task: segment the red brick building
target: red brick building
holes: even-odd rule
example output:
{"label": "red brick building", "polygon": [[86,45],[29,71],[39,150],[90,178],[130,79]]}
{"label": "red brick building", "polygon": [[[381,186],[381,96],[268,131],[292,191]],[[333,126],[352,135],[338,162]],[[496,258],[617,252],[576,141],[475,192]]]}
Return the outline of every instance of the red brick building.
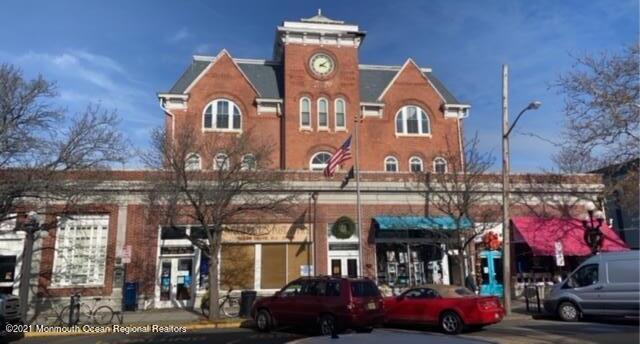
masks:
{"label": "red brick building", "polygon": [[[267,219],[255,224],[269,234],[257,237],[224,234],[221,258],[221,277],[223,289],[254,289],[268,294],[303,274],[365,275],[397,286],[426,282],[449,283],[449,249],[422,231],[387,228],[389,216],[417,217],[437,222],[442,220],[431,210],[419,182],[426,172],[446,173],[449,165],[461,161],[462,123],[470,108],[456,99],[429,68],[420,67],[410,58],[399,66],[360,65],[359,48],[366,34],[357,26],[318,15],[311,18],[284,22],[276,31],[273,55],[269,60],[238,59],[224,49],[216,57],[194,56],[190,65],[169,91],[159,94],[170,136],[184,126],[196,126],[202,141],[217,135],[234,135],[249,131],[274,143],[272,168],[282,170],[290,187],[303,197],[288,221]],[[39,292],[33,297],[36,313],[46,313],[52,302],[66,302],[71,292],[80,289],[85,296],[98,295],[117,304],[122,300],[123,282],[137,282],[139,308],[196,307],[205,287],[207,261],[185,236],[197,230],[196,224],[186,222],[178,229],[165,227],[145,203],[147,171],[113,171],[96,192],[110,197],[108,201],[91,200],[71,219],[50,218],[59,223],[49,236],[36,242],[32,283]],[[579,212],[586,201],[595,200],[603,187],[598,174],[554,177],[542,193],[538,187],[547,185],[543,176],[533,184],[527,176],[513,176],[514,214],[529,214],[532,208],[546,210],[545,203],[563,199]],[[361,234],[348,225],[356,218],[356,196],[353,182],[343,190],[339,188],[341,176],[329,180],[320,173],[332,153],[353,133],[359,122],[362,219]],[[499,209],[500,177],[488,174],[486,181],[486,199],[480,207]],[[189,161],[195,169],[212,170],[215,157],[195,152]]]}

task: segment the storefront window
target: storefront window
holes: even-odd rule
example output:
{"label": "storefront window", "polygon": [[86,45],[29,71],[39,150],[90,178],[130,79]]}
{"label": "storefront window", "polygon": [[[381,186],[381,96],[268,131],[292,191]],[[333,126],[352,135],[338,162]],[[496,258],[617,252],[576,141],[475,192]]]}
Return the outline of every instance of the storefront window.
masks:
{"label": "storefront window", "polygon": [[255,253],[255,245],[251,244],[225,244],[222,246],[221,257],[220,282],[220,287],[223,291],[231,289],[235,290],[254,289],[254,275]]}
{"label": "storefront window", "polygon": [[261,289],[280,289],[286,282],[286,244],[262,244],[261,269]]}
{"label": "storefront window", "polygon": [[440,248],[434,244],[383,243],[377,244],[378,270],[378,275],[379,283],[383,283],[395,288],[404,288],[408,286],[429,283],[440,283],[441,281],[439,260],[442,258],[442,253]]}
{"label": "storefront window", "polygon": [[56,236],[56,245],[57,249],[55,253],[53,271],[53,285],[58,286],[102,285],[104,281],[107,247],[107,239],[109,216],[74,216],[73,218],[61,219]]}

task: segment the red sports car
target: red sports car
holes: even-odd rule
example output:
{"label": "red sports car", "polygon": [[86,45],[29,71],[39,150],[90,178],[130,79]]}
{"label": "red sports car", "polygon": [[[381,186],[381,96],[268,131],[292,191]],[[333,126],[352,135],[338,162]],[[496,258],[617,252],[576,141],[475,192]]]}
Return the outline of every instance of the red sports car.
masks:
{"label": "red sports car", "polygon": [[503,319],[505,312],[497,297],[491,296],[478,296],[465,287],[445,285],[424,285],[408,289],[398,296],[384,298],[384,307],[387,323],[415,323],[439,325],[446,334],[459,334],[465,326],[472,328],[479,328],[483,326],[499,322]]}

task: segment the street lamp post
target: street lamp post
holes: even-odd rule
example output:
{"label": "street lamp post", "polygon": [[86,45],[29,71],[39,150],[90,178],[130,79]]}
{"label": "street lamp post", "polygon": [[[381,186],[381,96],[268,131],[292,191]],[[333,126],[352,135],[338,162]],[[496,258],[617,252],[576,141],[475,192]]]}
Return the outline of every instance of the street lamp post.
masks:
{"label": "street lamp post", "polygon": [[28,212],[28,214],[26,223],[22,226],[25,233],[25,242],[22,257],[19,294],[22,319],[26,321],[29,299],[29,293],[31,269],[32,262],[33,248],[36,233],[42,230],[43,217],[34,211]]}
{"label": "street lamp post", "polygon": [[[592,254],[597,254],[601,250],[604,236],[600,228],[604,222],[605,218],[603,211],[596,211],[596,205],[590,202],[587,206],[587,214],[583,215],[582,224],[585,230],[584,235],[584,240],[591,250]],[[594,219],[596,220],[594,223]]]}
{"label": "street lamp post", "polygon": [[502,209],[503,213],[503,276],[504,298],[504,306],[507,315],[511,313],[511,262],[509,220],[509,203],[510,183],[509,176],[510,172],[509,157],[509,135],[522,115],[528,110],[536,110],[541,106],[541,102],[537,101],[532,102],[520,112],[511,126],[509,126],[508,115],[508,66],[503,64],[502,105],[503,115],[502,138],[502,157],[503,193],[502,195],[503,205]]}

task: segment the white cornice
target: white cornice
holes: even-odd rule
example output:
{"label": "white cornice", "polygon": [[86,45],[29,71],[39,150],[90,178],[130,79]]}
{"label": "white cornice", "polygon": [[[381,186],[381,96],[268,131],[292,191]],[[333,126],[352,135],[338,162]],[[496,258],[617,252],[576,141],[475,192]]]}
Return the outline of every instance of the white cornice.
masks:
{"label": "white cornice", "polygon": [[[401,66],[377,65],[361,64],[360,63],[359,68],[360,69],[369,70],[373,70],[394,71],[398,71],[403,67]],[[421,72],[425,73],[429,73],[432,72],[432,68],[419,68]]]}
{"label": "white cornice", "polygon": [[277,27],[279,31],[306,31],[321,32],[319,31],[328,32],[335,32],[352,33],[356,34],[361,33],[357,25],[325,23],[301,22],[288,21],[284,21],[282,25]]}
{"label": "white cornice", "polygon": [[157,93],[157,97],[159,98],[172,99],[178,99],[187,100],[189,96],[188,94],[180,94],[162,93]]}

